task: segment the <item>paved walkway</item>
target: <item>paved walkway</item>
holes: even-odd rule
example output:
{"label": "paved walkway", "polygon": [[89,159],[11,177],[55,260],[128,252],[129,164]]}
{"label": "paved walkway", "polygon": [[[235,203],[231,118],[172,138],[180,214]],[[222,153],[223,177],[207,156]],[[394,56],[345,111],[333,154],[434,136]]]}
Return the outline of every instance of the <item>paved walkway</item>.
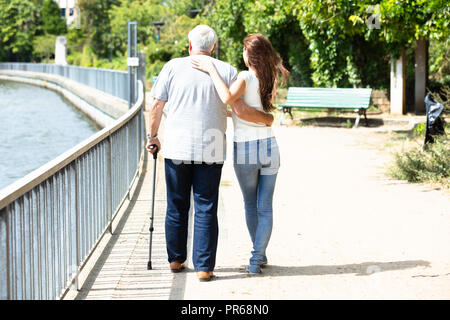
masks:
{"label": "paved walkway", "polygon": [[[100,254],[80,291],[72,291],[67,298],[86,299],[450,299],[450,197],[448,193],[428,187],[389,179],[383,174],[390,155],[384,148],[387,138],[386,134],[362,127],[355,130],[339,128],[285,127],[275,129],[282,156],[274,203],[274,228],[268,251],[269,264],[261,276],[250,276],[242,272],[241,267],[247,263],[251,247],[244,220],[242,197],[229,159],[224,166],[221,187],[219,213],[220,233],[215,282],[201,283],[197,280],[190,259],[186,273],[172,274],[168,271],[164,237],[165,189],[161,158],[158,164],[158,175],[153,260],[154,270],[147,271],[148,229],[153,159],[146,158],[141,179],[112,236],[106,237]],[[229,122],[229,137],[233,127]],[[230,142],[228,155],[232,155]]]}

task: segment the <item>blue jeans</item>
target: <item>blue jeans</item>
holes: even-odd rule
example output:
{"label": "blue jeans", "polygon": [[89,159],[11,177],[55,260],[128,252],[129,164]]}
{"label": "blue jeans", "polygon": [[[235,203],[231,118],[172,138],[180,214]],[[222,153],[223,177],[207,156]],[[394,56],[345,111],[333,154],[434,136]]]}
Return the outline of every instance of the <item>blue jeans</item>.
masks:
{"label": "blue jeans", "polygon": [[253,246],[252,254],[248,268],[250,272],[255,273],[260,272],[260,265],[267,262],[266,251],[271,235],[273,223],[273,212],[272,203],[277,174],[280,164],[280,157],[277,143],[275,138],[270,138],[252,141],[234,143],[234,168],[243,195],[244,201],[246,221],[247,226]]}
{"label": "blue jeans", "polygon": [[193,251],[192,257],[195,271],[214,271],[218,238],[218,226],[217,215],[219,187],[223,164],[189,163],[183,163],[169,159],[165,159],[165,169],[167,200],[166,218],[165,222],[166,244],[169,262],[177,261],[182,263],[186,260],[187,254],[188,219],[190,204],[191,187],[193,191],[195,215],[194,220]]}

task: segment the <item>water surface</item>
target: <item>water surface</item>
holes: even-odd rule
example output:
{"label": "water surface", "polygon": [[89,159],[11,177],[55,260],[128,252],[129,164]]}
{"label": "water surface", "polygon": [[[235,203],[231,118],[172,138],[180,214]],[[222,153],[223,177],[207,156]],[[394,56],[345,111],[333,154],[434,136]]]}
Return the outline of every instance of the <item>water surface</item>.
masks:
{"label": "water surface", "polygon": [[90,136],[100,129],[97,125],[76,109],[64,98],[56,92],[27,84],[0,80],[0,189],[5,187],[48,162]]}

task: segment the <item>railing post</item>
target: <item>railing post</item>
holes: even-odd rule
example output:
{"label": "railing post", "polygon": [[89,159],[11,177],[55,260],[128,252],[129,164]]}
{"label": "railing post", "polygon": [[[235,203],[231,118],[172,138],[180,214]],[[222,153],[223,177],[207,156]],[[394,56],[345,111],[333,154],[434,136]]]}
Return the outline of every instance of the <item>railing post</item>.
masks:
{"label": "railing post", "polygon": [[112,207],[112,157],[111,149],[112,151],[111,140],[111,135],[109,135],[107,139],[106,146],[106,176],[107,174],[106,181],[106,204],[107,212],[109,220],[109,231],[112,235],[113,234],[112,225],[112,216],[113,212]]}
{"label": "railing post", "polygon": [[[138,55],[139,59],[138,76],[138,81],[141,81],[142,85],[143,93],[143,106],[139,112],[138,119],[138,123],[137,142],[138,146],[137,150],[137,154],[138,168],[139,166],[140,157],[142,150],[142,136],[143,128],[144,124],[142,120],[142,116],[143,110],[145,110],[146,105],[146,101],[145,97],[146,93],[146,64],[145,53],[139,51]],[[138,88],[139,90],[139,85]]]}
{"label": "railing post", "polygon": [[[137,57],[137,22],[133,21],[128,21],[128,59]],[[132,106],[136,101],[136,84],[137,80],[136,69],[136,64],[130,64],[131,60],[129,60],[128,65],[128,72],[129,94],[129,110]]]}
{"label": "railing post", "polygon": [[[129,126],[129,122],[125,125],[126,129],[126,156],[125,154],[126,160],[126,184],[128,185],[130,181],[129,172],[130,161],[129,142],[129,131],[130,133]],[[129,194],[129,189],[127,192],[127,197],[128,201],[130,199]]]}
{"label": "railing post", "polygon": [[75,280],[76,290],[79,291],[80,289],[79,283],[80,263],[80,244],[79,246],[80,240],[80,212],[79,205],[80,207],[79,201],[80,203],[79,185],[78,158],[76,158],[75,161],[75,205],[76,203],[75,208],[76,224],[75,228],[76,232],[76,273]]}
{"label": "railing post", "polygon": [[6,208],[6,222],[5,220],[6,226],[5,224],[6,230],[6,252],[7,266],[6,270],[7,274],[7,300],[11,300],[12,295],[11,290],[11,282],[10,275],[11,271],[10,260],[10,250],[11,252],[10,243],[9,224],[10,224],[9,217],[9,205],[7,205]]}
{"label": "railing post", "polygon": [[[146,56],[144,52],[139,52],[138,55],[139,60],[139,64],[137,72],[138,81],[141,81],[143,86],[143,105],[145,106],[146,101],[145,97],[146,87]],[[139,91],[139,87],[138,85],[138,89]]]}

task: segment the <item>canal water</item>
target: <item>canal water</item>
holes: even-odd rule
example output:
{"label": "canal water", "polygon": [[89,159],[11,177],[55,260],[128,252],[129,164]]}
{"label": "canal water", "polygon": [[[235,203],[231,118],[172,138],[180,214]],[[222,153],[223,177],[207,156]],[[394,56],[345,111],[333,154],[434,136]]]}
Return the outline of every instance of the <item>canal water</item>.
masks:
{"label": "canal water", "polygon": [[5,187],[48,162],[90,136],[101,128],[76,109],[64,98],[56,92],[27,84],[0,80],[0,189]]}

